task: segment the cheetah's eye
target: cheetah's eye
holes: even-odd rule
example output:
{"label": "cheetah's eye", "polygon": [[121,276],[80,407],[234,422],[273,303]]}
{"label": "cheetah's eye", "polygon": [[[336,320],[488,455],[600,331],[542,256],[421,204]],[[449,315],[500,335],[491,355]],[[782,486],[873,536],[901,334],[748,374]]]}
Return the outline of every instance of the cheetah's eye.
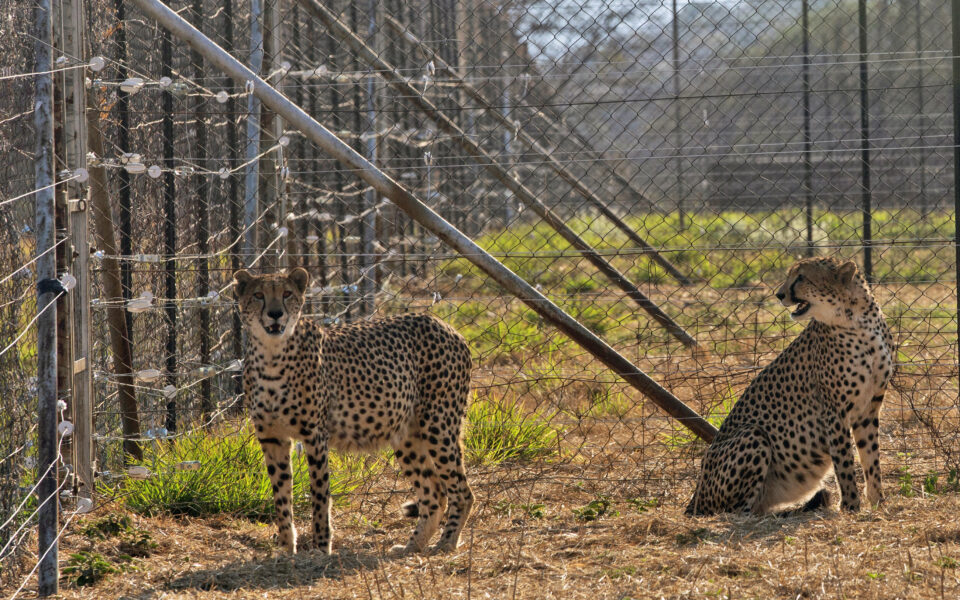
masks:
{"label": "cheetah's eye", "polygon": [[796,282],[799,282],[803,280],[803,275],[798,273],[797,277],[796,278]]}
{"label": "cheetah's eye", "polygon": [[290,298],[292,296],[292,292],[288,290],[285,290],[283,294],[283,298],[286,299]]}
{"label": "cheetah's eye", "polygon": [[261,300],[261,302],[264,298],[264,294],[261,292],[257,292],[253,295],[256,300]]}

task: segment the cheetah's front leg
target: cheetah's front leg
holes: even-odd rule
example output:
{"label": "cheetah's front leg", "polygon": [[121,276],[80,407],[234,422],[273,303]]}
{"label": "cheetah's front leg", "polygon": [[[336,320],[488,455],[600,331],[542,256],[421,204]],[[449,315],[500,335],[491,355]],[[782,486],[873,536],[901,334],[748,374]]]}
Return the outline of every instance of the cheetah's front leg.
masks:
{"label": "cheetah's front leg", "polygon": [[273,491],[278,529],[278,537],[280,545],[292,554],[296,554],[296,531],[293,523],[292,502],[291,439],[282,440],[271,437],[259,437],[268,474],[270,478]]}
{"label": "cheetah's front leg", "polygon": [[853,433],[865,479],[866,496],[868,501],[871,505],[878,505],[883,499],[881,483],[881,474],[879,462],[879,421],[878,417],[884,395],[882,392],[872,399],[870,409],[866,416],[852,424]]}
{"label": "cheetah's front leg", "polygon": [[850,431],[849,427],[845,424],[843,419],[838,417],[833,420],[834,424],[832,428],[826,428],[830,456],[841,492],[841,506],[843,510],[854,512],[859,511],[861,502],[857,485]]}
{"label": "cheetah's front leg", "polygon": [[305,443],[311,483],[311,492],[313,511],[313,546],[325,554],[330,554],[332,546],[332,529],[330,519],[331,500],[328,455],[328,438],[326,432],[317,434]]}

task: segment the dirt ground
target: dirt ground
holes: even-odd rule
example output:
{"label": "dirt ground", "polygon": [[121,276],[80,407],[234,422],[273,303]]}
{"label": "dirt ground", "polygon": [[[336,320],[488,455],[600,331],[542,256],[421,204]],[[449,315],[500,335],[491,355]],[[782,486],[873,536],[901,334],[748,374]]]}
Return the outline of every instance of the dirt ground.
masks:
{"label": "dirt ground", "polygon": [[[334,554],[328,558],[306,550],[292,557],[276,550],[273,526],[224,517],[199,519],[133,517],[136,532],[146,532],[157,544],[151,556],[133,559],[123,570],[91,586],[79,587],[64,581],[62,598],[178,599],[183,598],[344,598],[382,599],[515,598],[623,599],[658,598],[904,598],[960,598],[960,495],[904,498],[887,489],[888,500],[877,510],[851,515],[830,512],[788,517],[753,518],[728,516],[691,519],[682,515],[682,498],[667,499],[657,506],[615,502],[606,516],[586,522],[574,515],[573,506],[543,498],[536,504],[481,503],[464,532],[461,547],[454,554],[388,559],[383,554],[392,544],[404,542],[411,525],[399,517],[370,521],[350,507],[335,510],[336,535]],[[96,551],[109,558],[125,551],[115,539],[91,540],[81,534],[82,522],[62,539],[61,561],[78,551]],[[34,597],[33,584],[20,597]],[[7,598],[12,588],[0,591]]]}
{"label": "dirt ground", "polygon": [[[396,599],[507,598],[592,600],[736,598],[779,599],[960,599],[960,496],[955,471],[948,477],[959,456],[957,433],[960,420],[952,355],[956,341],[929,334],[937,343],[903,345],[915,364],[899,373],[886,400],[882,421],[886,503],[856,515],[828,512],[786,517],[685,517],[681,512],[691,492],[702,447],[674,439],[675,425],[623,384],[611,384],[611,400],[597,409],[597,376],[574,360],[563,363],[575,373],[550,388],[533,374],[517,391],[525,407],[562,429],[562,451],[535,464],[475,467],[469,472],[478,500],[455,554],[386,559],[387,548],[405,541],[413,525],[395,510],[408,494],[393,494],[407,486],[389,474],[370,482],[334,509],[334,555],[327,557],[305,550],[292,558],[277,549],[273,525],[225,516],[201,518],[131,516],[135,536],[147,535],[152,547],[131,559],[130,536],[96,539],[83,534],[84,525],[124,510],[118,501],[69,526],[60,547],[61,572],[77,552],[96,553],[123,569],[83,588],[64,577],[61,597],[69,599],[298,598],[392,600]],[[721,411],[723,398],[735,397],[776,350],[746,335],[725,341],[731,351],[704,359],[646,356],[637,362],[684,401],[706,415]],[[9,598],[23,579],[0,566],[0,599]],[[599,499],[610,499],[596,519],[583,510]],[[930,487],[939,493],[927,496],[925,476],[939,474]],[[28,571],[37,561],[29,552],[20,559]],[[35,598],[35,579],[20,597]],[[503,382],[495,379],[485,383],[496,391]],[[507,370],[515,376],[519,367],[509,362]],[[300,532],[310,530],[301,514]]]}

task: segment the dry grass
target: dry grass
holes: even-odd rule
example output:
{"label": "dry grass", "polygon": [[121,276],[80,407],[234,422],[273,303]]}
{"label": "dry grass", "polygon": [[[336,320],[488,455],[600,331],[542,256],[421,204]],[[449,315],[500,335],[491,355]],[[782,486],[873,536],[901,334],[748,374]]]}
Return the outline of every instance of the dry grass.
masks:
{"label": "dry grass", "polygon": [[[412,524],[396,516],[407,486],[390,472],[373,479],[335,509],[335,556],[327,558],[307,552],[292,558],[277,551],[273,526],[227,517],[200,519],[135,517],[136,525],[159,544],[152,556],[134,559],[123,571],[90,588],[63,587],[64,598],[570,598],[574,600],[644,598],[960,598],[960,495],[924,496],[923,478],[938,472],[937,491],[956,490],[957,484],[947,485],[947,472],[960,461],[959,420],[954,359],[955,335],[892,318],[907,363],[894,380],[881,417],[886,503],[878,510],[857,515],[824,514],[758,519],[741,517],[685,518],[681,511],[691,492],[703,444],[674,442],[676,425],[629,387],[577,354],[556,358],[556,373],[541,366],[554,358],[537,353],[532,344],[516,355],[487,357],[476,382],[486,395],[520,400],[526,408],[562,428],[557,455],[533,464],[473,465],[469,473],[479,498],[457,554],[391,560],[383,557],[384,550],[406,539]],[[695,358],[664,343],[660,349],[623,337],[617,348],[702,414],[717,414],[795,334],[788,323],[777,323],[758,300],[763,290],[734,290],[716,297],[744,307],[732,316],[738,327],[696,327],[715,352]],[[115,540],[89,540],[73,525],[62,542],[61,560],[78,551],[96,551],[111,560],[124,551]],[[954,292],[939,285],[895,290],[897,299],[909,305],[950,305]],[[606,496],[618,514],[583,523],[573,511]],[[893,306],[893,291],[879,286],[881,304]],[[906,487],[916,497],[901,497],[906,471],[914,478]],[[11,595],[10,581],[0,579],[0,598]],[[34,557],[24,556],[23,563],[31,568]],[[99,511],[121,510],[118,504]]]}
{"label": "dry grass", "polygon": [[[363,512],[381,514],[383,522],[361,520],[357,505],[335,511],[338,532],[334,555],[328,558],[306,551],[292,558],[276,550],[272,526],[222,517],[205,519],[135,519],[135,527],[148,532],[159,544],[152,557],[135,560],[129,569],[89,588],[63,587],[63,598],[371,598],[559,598],[582,599],[665,598],[956,598],[960,593],[960,525],[956,521],[960,497],[953,495],[922,498],[899,498],[892,482],[887,485],[888,500],[879,510],[853,515],[822,513],[782,518],[723,517],[690,519],[682,515],[683,496],[663,497],[661,506],[641,512],[627,501],[614,504],[620,514],[581,523],[571,511],[589,495],[570,493],[575,502],[517,492],[484,497],[465,531],[462,547],[454,554],[389,560],[382,557],[386,548],[405,539],[410,523],[366,506]],[[95,550],[110,558],[118,553],[116,541],[90,541],[73,528],[62,543],[62,557],[78,550]],[[544,503],[543,518],[535,518],[517,504],[523,501]]]}

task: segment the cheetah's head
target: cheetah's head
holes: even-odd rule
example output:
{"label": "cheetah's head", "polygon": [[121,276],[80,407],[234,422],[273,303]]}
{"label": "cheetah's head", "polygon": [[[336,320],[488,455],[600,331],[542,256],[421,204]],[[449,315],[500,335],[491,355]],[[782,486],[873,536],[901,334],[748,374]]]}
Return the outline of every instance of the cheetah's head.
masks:
{"label": "cheetah's head", "polygon": [[244,324],[252,336],[264,341],[275,342],[292,336],[300,315],[306,289],[309,283],[309,275],[305,269],[298,267],[284,273],[253,275],[245,270],[239,270],[234,274],[235,294]]}
{"label": "cheetah's head", "polygon": [[870,307],[872,297],[865,281],[861,275],[855,262],[851,261],[842,262],[832,258],[808,258],[795,263],[788,272],[786,280],[776,293],[777,297],[785,307],[796,307],[791,314],[794,319],[800,321],[812,318],[828,325],[851,326],[854,319]]}

